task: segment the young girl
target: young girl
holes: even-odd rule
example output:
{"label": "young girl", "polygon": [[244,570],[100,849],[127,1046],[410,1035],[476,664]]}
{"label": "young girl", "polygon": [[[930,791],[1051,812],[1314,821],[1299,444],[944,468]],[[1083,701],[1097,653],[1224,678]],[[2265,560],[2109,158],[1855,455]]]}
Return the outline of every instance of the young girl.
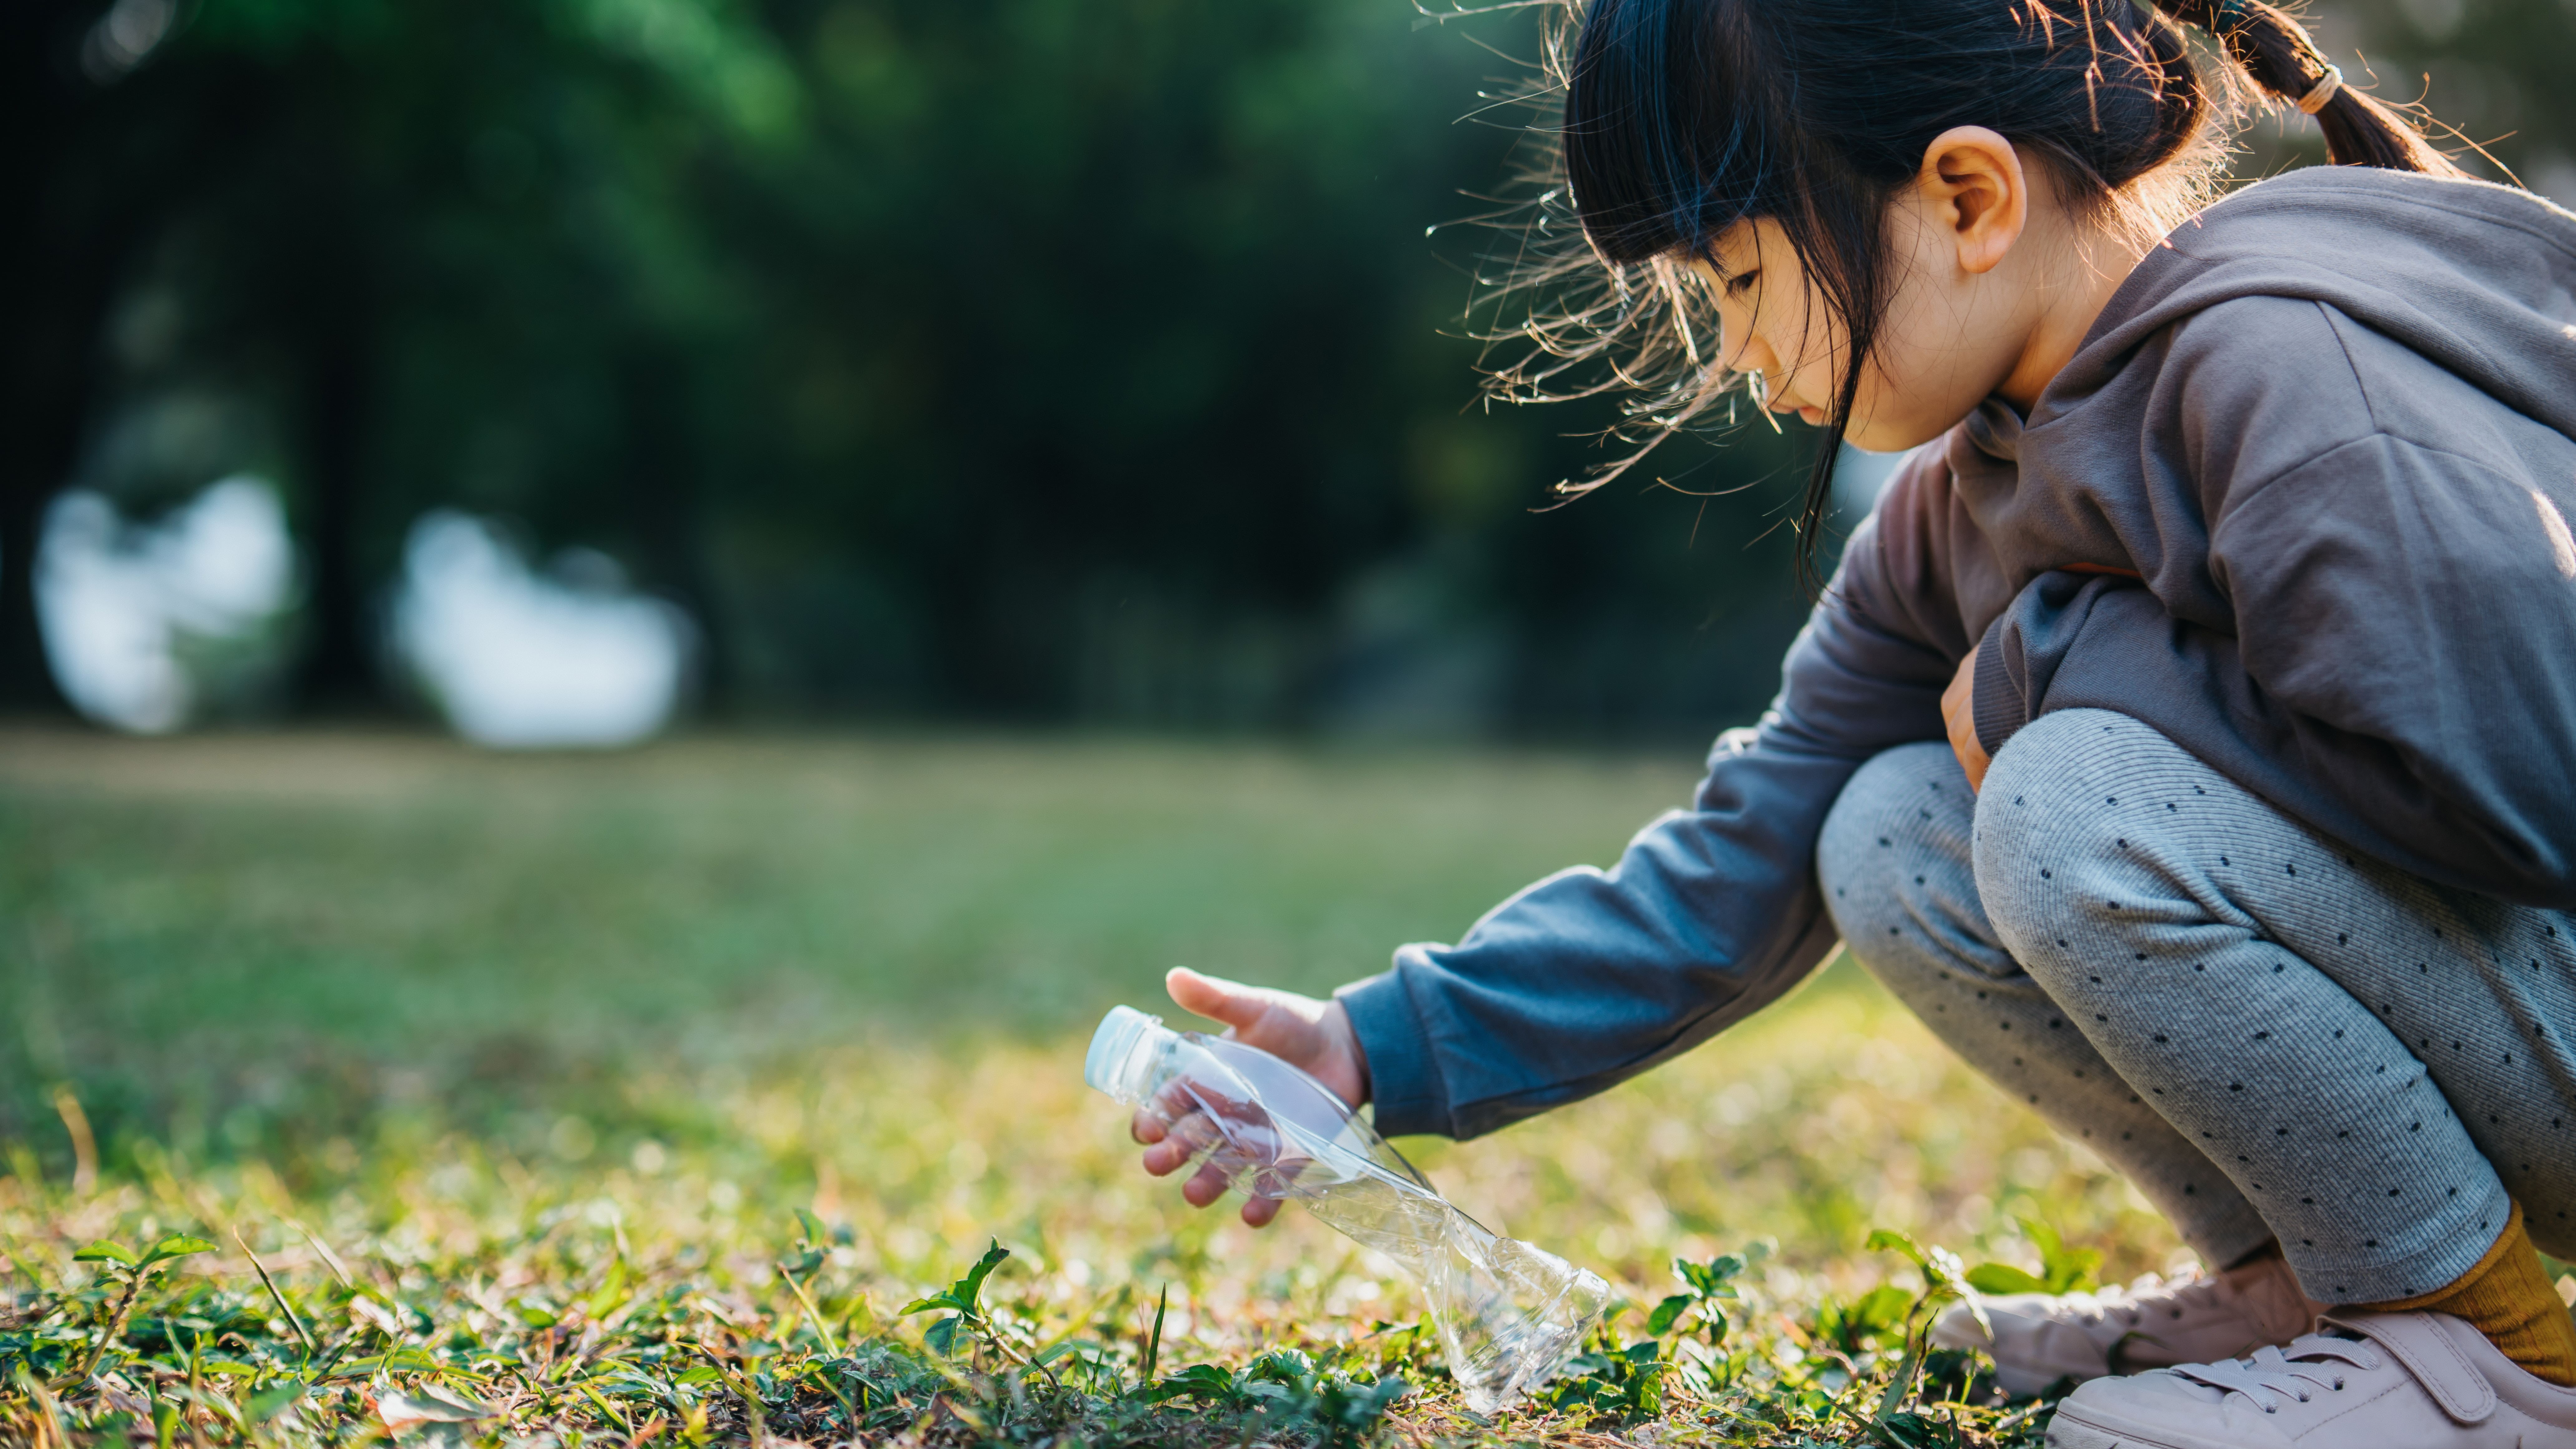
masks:
{"label": "young girl", "polygon": [[[2252,0],[1764,0],[1592,0],[1563,59],[1565,178],[1594,253],[1642,298],[1664,297],[1687,411],[1734,377],[1825,433],[1805,520],[1812,539],[1834,443],[1915,451],[1846,550],[1759,725],[1720,737],[1693,805],[1646,826],[1613,871],[1565,870],[1502,903],[1455,946],[1414,945],[1328,1003],[1174,972],[1173,998],[1374,1106],[1381,1131],[1470,1137],[1597,1091],[1696,1045],[1783,994],[1839,940],[1901,1000],[1986,1075],[2128,1174],[2211,1266],[2199,1280],[2094,1296],[1990,1303],[1991,1334],[1954,1315],[1944,1339],[1989,1348],[2010,1388],[2083,1378],[2048,1432],[2058,1446],[2576,1446],[2576,1334],[2534,1251],[2576,1248],[2576,379],[2576,219],[2522,192],[2465,179],[2319,56],[2295,21]],[[2318,119],[2334,161],[2210,199],[2232,93],[2244,81]],[[2197,27],[2240,77],[2211,81],[2177,22]],[[1151,1172],[1182,1166],[1180,1145],[1140,1122]]]}

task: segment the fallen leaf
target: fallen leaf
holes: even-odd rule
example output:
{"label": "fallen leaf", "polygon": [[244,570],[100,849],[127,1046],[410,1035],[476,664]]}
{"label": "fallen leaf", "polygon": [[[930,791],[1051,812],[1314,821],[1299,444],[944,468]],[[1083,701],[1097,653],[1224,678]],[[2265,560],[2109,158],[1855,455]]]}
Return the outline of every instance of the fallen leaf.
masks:
{"label": "fallen leaf", "polygon": [[378,1397],[376,1411],[388,1429],[396,1433],[423,1423],[465,1423],[492,1417],[493,1411],[481,1405],[459,1400],[434,1389],[423,1388],[414,1395],[389,1390]]}

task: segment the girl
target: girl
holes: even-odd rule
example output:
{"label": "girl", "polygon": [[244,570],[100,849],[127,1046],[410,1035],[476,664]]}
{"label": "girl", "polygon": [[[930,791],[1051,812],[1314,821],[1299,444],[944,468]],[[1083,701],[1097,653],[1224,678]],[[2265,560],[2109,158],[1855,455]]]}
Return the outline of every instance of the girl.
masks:
{"label": "girl", "polygon": [[[1174,972],[1174,999],[1370,1102],[1382,1132],[1472,1136],[1602,1089],[1703,1041],[1784,993],[1840,940],[1962,1056],[2132,1177],[2211,1267],[2189,1284],[1991,1304],[1992,1336],[1954,1317],[1944,1339],[1988,1347],[2011,1388],[2086,1378],[2051,1423],[2052,1446],[2576,1446],[2576,1334],[2534,1251],[2576,1248],[2576,389],[2576,219],[2522,192],[2464,179],[2389,111],[2345,85],[2290,17],[2251,0],[1717,0],[1592,0],[1562,58],[1564,177],[1595,257],[1661,314],[1684,378],[1664,399],[1687,414],[1735,377],[1825,434],[1804,520],[1813,539],[1834,444],[1913,449],[1789,652],[1776,706],[1718,741],[1693,806],[1646,826],[1613,871],[1566,870],[1503,902],[1455,946],[1416,945],[1327,1003]],[[2211,199],[2234,91],[2245,82],[2317,118],[2334,161]],[[1140,1122],[1151,1172],[1182,1166],[1181,1145]],[[2197,27],[2236,76],[2213,82],[2177,22]]]}

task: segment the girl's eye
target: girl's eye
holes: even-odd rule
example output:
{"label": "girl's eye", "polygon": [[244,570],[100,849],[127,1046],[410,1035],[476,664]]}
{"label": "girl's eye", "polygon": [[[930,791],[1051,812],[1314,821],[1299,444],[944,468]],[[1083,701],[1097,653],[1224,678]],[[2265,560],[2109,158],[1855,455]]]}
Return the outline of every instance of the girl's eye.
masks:
{"label": "girl's eye", "polygon": [[1747,270],[1728,278],[1724,286],[1729,296],[1739,296],[1750,290],[1759,273],[1758,268]]}

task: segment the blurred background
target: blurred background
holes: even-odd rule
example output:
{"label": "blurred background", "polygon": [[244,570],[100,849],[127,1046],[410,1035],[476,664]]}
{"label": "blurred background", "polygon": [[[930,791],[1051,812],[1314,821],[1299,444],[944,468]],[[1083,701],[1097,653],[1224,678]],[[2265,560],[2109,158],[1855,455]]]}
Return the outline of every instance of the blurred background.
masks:
{"label": "blurred background", "polygon": [[[827,1083],[966,1102],[985,1051],[1037,1051],[1068,1074],[1089,1021],[1178,963],[1315,990],[1378,969],[1398,941],[1456,936],[1492,900],[1569,861],[1608,862],[1635,825],[1686,798],[1702,743],[1759,710],[1803,610],[1784,525],[1809,445],[1757,424],[1673,444],[1645,477],[1547,512],[1547,487],[1601,461],[1611,407],[1484,408],[1475,395],[1474,276],[1516,242],[1469,224],[1511,190],[1534,13],[1440,19],[1401,0],[445,0],[20,0],[0,19],[11,221],[0,229],[0,349],[0,1137],[22,1182],[170,1160],[272,1164],[298,1192],[449,1141],[579,1173],[733,1139],[768,1109],[745,1082]],[[1717,1057],[1654,1101],[1734,1102],[1660,1138],[1639,1096],[1584,1140],[1648,1143],[1582,1211],[1626,1226],[1604,1254],[1764,1226],[1762,1204],[1805,1203],[1820,1245],[1881,1219],[1986,1233],[2022,1191],[2156,1239],[2090,1159],[2046,1140],[1835,971],[1838,1055],[1874,1097]],[[2429,108],[2538,190],[2576,201],[2576,19],[2559,0],[2349,0],[2312,17],[2348,73]],[[1948,1155],[1888,1104],[1949,1094],[2014,1127]],[[1732,1132],[1779,1169],[1770,1197],[1692,1175]],[[879,1161],[880,1181],[979,1182],[990,1146]],[[2294,114],[2255,126],[2248,176],[2322,155]],[[772,1145],[789,1196],[869,1170]],[[1853,1102],[1844,1138],[1787,1126],[1825,1101]],[[1846,525],[1888,463],[1847,459]]]}
{"label": "blurred background", "polygon": [[[1800,608],[1778,523],[1804,447],[1759,426],[1716,437],[1586,506],[1540,514],[1547,486],[1601,461],[1609,408],[1482,409],[1474,394],[1471,274],[1518,243],[1460,221],[1510,189],[1530,112],[1492,100],[1526,81],[1537,10],[1434,21],[1405,0],[979,0],[930,8],[857,0],[468,0],[423,10],[365,0],[28,0],[7,20],[17,223],[0,240],[13,299],[0,520],[0,699],[134,730],[404,713],[497,745],[631,741],[681,712],[702,722],[956,722],[1590,743],[1693,741],[1757,708]],[[2548,0],[2365,0],[2315,16],[2326,45],[2387,97],[2416,98],[2543,191],[2570,189],[2569,15]],[[2315,154],[2304,121],[2258,125],[2249,173]]]}
{"label": "blurred background", "polygon": [[[1491,209],[1528,113],[1487,104],[1535,50],[1528,14],[1432,25],[1401,0],[1185,4],[1026,0],[920,8],[856,0],[479,0],[423,12],[357,0],[124,0],[20,7],[12,41],[31,226],[15,231],[17,451],[0,526],[10,626],[6,689],[125,729],[406,711],[501,745],[620,741],[652,732],[676,702],[705,722],[880,721],[1600,740],[1691,738],[1756,706],[1799,602],[1780,565],[1776,489],[1710,501],[1673,492],[1539,517],[1547,485],[1604,458],[1583,434],[1613,415],[1479,409],[1464,309],[1490,230],[1427,228]],[[1718,487],[1785,473],[1801,450],[1763,428],[1694,463]]]}

